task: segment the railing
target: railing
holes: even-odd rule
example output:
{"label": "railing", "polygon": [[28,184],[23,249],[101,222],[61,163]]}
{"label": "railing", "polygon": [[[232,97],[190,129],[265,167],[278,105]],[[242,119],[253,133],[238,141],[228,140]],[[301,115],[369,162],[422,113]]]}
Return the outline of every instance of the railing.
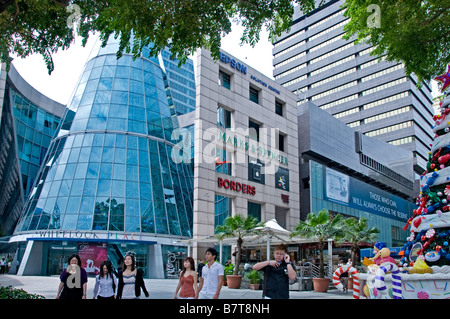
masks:
{"label": "railing", "polygon": [[[319,276],[319,267],[315,265],[310,265],[308,266],[302,266],[298,267],[298,276],[301,278],[318,278]],[[324,272],[325,278],[332,278],[333,274],[328,272],[328,265],[324,265]]]}

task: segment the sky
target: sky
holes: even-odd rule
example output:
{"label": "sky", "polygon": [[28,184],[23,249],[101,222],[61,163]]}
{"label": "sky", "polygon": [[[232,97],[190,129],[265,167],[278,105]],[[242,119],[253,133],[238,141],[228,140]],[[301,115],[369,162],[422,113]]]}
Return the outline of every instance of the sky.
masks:
{"label": "sky", "polygon": [[[69,49],[53,54],[54,70],[49,76],[42,56],[36,54],[23,59],[15,56],[13,63],[20,75],[33,87],[48,97],[62,104],[68,104],[84,66],[89,56],[96,39],[96,36],[91,36],[84,48],[81,44],[81,38],[77,38]],[[268,33],[263,29],[260,35],[260,42],[253,48],[249,45],[240,46],[240,39],[243,28],[234,24],[232,32],[222,39],[222,49],[267,76],[273,79],[272,70],[272,46],[268,38]]]}

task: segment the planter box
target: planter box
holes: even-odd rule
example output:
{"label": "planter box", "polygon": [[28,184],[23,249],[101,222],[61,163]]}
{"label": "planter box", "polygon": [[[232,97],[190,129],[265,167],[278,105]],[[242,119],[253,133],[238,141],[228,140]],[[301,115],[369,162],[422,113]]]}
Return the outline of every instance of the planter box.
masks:
{"label": "planter box", "polygon": [[328,278],[313,278],[313,284],[315,293],[316,292],[327,292],[329,284],[330,284],[330,279]]}
{"label": "planter box", "polygon": [[228,288],[233,289],[239,289],[241,284],[242,276],[238,275],[227,275],[227,284]]}

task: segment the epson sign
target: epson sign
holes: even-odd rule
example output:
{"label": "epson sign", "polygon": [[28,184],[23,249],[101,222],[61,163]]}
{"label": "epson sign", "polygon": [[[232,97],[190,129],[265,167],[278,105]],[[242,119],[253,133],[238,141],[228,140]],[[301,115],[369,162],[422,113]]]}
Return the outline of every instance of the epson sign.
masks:
{"label": "epson sign", "polygon": [[220,60],[225,63],[229,63],[231,67],[245,74],[247,73],[247,67],[239,62],[222,53],[220,53]]}

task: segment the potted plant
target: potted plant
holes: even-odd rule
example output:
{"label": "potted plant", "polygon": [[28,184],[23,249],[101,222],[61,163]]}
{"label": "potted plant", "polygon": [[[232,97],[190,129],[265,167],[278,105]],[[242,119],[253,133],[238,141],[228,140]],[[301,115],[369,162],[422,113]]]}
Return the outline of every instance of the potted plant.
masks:
{"label": "potted plant", "polygon": [[262,280],[262,272],[254,270],[252,272],[248,272],[245,276],[245,279],[249,280],[249,288],[253,290],[258,290],[260,286],[260,284]]}
{"label": "potted plant", "polygon": [[300,221],[291,234],[290,237],[298,236],[306,238],[314,238],[318,241],[319,253],[319,278],[313,278],[314,291],[319,292],[327,292],[330,280],[330,278],[325,278],[324,267],[324,259],[323,252],[329,239],[332,239],[336,241],[342,238],[345,226],[344,217],[339,214],[333,217],[328,210],[324,209],[316,213],[309,213],[305,221]]}
{"label": "potted plant", "polygon": [[223,285],[227,286],[227,276],[229,275],[233,275],[234,269],[235,268],[234,264],[230,263],[224,267],[224,276]]}
{"label": "potted plant", "polygon": [[258,222],[257,218],[252,216],[244,217],[239,214],[234,215],[236,216],[229,216],[224,220],[224,224],[216,226],[216,230],[218,239],[221,240],[227,237],[235,238],[237,246],[237,252],[235,265],[233,275],[227,275],[227,282],[228,288],[239,288],[242,280],[242,276],[238,274],[239,267],[241,262],[241,252],[243,244],[243,237],[254,234],[258,234],[261,232],[255,228],[264,226],[262,222]]}

